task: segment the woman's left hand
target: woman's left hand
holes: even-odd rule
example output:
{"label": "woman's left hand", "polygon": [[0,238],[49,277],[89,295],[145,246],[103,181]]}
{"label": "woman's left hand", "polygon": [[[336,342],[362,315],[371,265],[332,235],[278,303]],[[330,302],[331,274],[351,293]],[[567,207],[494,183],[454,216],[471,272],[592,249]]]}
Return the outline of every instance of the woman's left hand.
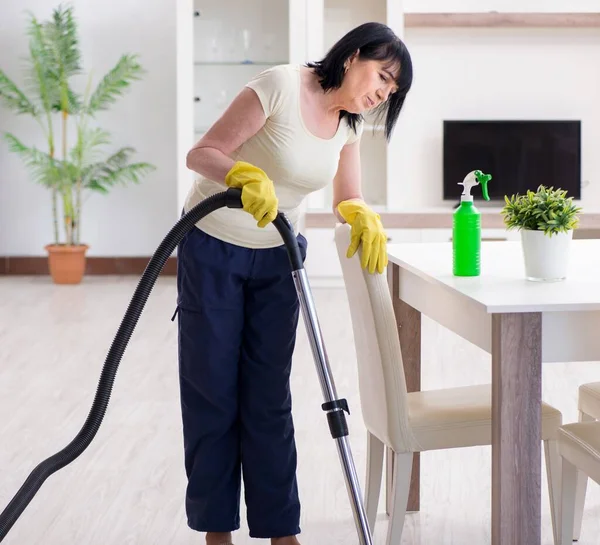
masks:
{"label": "woman's left hand", "polygon": [[347,200],[339,203],[337,207],[338,212],[351,227],[351,242],[347,254],[348,259],[353,256],[362,243],[362,252],[361,265],[372,274],[377,270],[379,274],[383,273],[388,263],[387,248],[387,235],[381,222],[380,216],[361,200]]}

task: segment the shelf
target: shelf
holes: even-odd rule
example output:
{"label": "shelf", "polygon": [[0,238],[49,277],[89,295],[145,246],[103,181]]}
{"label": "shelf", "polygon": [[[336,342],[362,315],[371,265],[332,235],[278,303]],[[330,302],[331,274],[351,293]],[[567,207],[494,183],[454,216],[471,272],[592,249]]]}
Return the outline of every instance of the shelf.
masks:
{"label": "shelf", "polygon": [[550,27],[571,28],[600,28],[600,13],[514,13],[483,12],[479,13],[404,13],[404,23],[407,28],[414,27],[493,27],[500,28],[504,27],[521,28],[533,27],[546,28]]}
{"label": "shelf", "polygon": [[[451,228],[454,208],[437,208],[409,211],[385,211],[378,207],[373,207],[381,215],[381,221],[386,229],[401,228],[412,229],[430,229]],[[337,220],[330,210],[309,210],[305,216],[305,228],[331,228],[335,227]],[[480,209],[482,228],[505,228],[499,207],[494,209]],[[579,230],[600,230],[600,213],[595,212],[585,213],[585,210],[580,216],[580,225]]]}
{"label": "shelf", "polygon": [[283,64],[287,64],[287,61],[196,61],[193,65],[200,66],[214,66],[218,67],[227,66],[274,66]]}

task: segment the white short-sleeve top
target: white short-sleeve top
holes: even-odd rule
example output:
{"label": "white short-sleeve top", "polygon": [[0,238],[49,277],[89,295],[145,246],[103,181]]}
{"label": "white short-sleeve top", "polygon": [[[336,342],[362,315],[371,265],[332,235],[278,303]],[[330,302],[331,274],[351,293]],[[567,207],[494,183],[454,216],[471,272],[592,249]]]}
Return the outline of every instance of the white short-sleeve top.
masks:
{"label": "white short-sleeve top", "polygon": [[[340,122],[336,134],[331,138],[327,139],[316,136],[310,132],[304,123],[300,110],[301,64],[290,64],[272,67],[255,76],[246,86],[257,92],[267,120],[263,127],[229,156],[235,161],[245,161],[263,169],[273,182],[279,205],[279,211],[285,213],[297,233],[302,203],[308,194],[319,190],[331,183],[336,173],[342,147],[359,139],[362,133],[362,123],[358,124],[356,133],[348,124],[345,119]],[[272,223],[260,229],[255,219],[248,213],[240,209],[223,208],[213,212],[198,222],[197,226],[209,235],[237,245],[253,248],[266,248],[282,245],[281,237]],[[184,208],[186,212],[202,200],[213,194],[227,189],[223,182],[214,181],[201,176],[194,181],[187,196]]]}

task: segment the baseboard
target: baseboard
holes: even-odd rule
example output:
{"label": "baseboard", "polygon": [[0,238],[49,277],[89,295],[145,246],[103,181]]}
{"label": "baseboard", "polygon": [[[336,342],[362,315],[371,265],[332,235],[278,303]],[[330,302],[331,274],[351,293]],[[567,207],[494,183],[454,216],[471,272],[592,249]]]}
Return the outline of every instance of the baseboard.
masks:
{"label": "baseboard", "polygon": [[[141,275],[149,263],[150,257],[91,257],[87,256],[85,275]],[[5,256],[0,258],[0,275],[49,275],[47,257],[37,256]],[[176,275],[176,257],[170,257],[163,268],[162,275]]]}
{"label": "baseboard", "polygon": [[[86,257],[86,275],[142,275],[151,257]],[[40,256],[18,256],[14,257],[0,256],[0,275],[24,276],[29,275],[49,275],[47,258]],[[309,275],[309,281],[312,288],[344,288],[343,277],[327,277],[313,276]],[[168,259],[160,275],[172,276],[176,275],[177,258],[173,256]]]}

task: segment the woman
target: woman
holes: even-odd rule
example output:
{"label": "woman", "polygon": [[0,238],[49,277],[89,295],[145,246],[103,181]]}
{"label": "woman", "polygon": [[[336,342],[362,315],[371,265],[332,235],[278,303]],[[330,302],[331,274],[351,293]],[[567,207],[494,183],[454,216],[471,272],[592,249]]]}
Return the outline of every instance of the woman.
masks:
{"label": "woman", "polygon": [[[240,483],[243,475],[250,536],[281,545],[298,544],[300,509],[296,477],[296,454],[289,382],[299,308],[287,253],[277,230],[271,223],[281,209],[297,230],[301,204],[306,195],[333,182],[335,214],[353,226],[349,257],[362,245],[362,265],[372,273],[382,273],[387,263],[386,236],[379,218],[361,199],[359,146],[362,129],[362,113],[377,108],[385,117],[385,135],[389,139],[413,79],[410,54],[395,34],[385,25],[370,23],[357,27],[337,42],[322,61],[304,66],[286,65],[269,68],[249,82],[205,136],[188,152],[187,166],[201,176],[192,186],[185,204],[186,211],[208,196],[232,186],[241,188],[244,211],[222,208],[203,218],[181,243],[178,253],[178,306],[180,377],[186,471],[188,479],[186,506],[190,528],[206,534],[207,545],[231,544],[231,533],[239,528]],[[306,239],[298,233],[300,249],[306,257]]]}

